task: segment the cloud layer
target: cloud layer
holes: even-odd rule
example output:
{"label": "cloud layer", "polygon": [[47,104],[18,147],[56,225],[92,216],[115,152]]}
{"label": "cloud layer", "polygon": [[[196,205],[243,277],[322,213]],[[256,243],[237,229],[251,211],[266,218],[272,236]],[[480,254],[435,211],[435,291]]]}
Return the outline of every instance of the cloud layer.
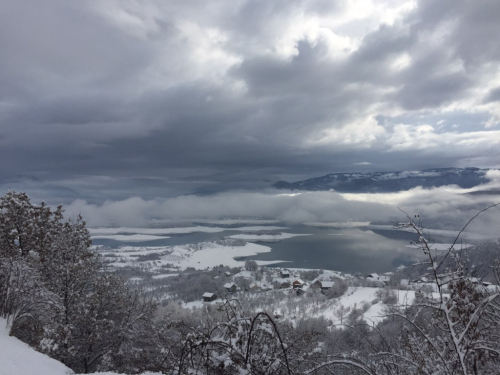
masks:
{"label": "cloud layer", "polygon": [[82,197],[92,202],[138,196],[147,200],[190,192],[211,193],[234,188],[262,188],[279,179],[295,180],[337,171],[396,170],[451,166],[500,167],[500,46],[497,41],[500,30],[500,4],[497,0],[395,1],[255,0],[175,1],[153,0],[94,0],[82,2],[22,0],[0,4],[0,187],[41,187],[61,200]]}
{"label": "cloud layer", "polygon": [[[153,221],[173,224],[200,220],[230,218],[254,218],[275,219],[291,224],[298,224],[308,222],[328,222],[367,221],[376,224],[390,224],[407,221],[405,212],[412,216],[419,214],[426,227],[458,231],[479,211],[497,202],[494,196],[467,194],[477,189],[464,190],[453,185],[428,190],[417,188],[406,192],[378,194],[341,194],[333,192],[295,192],[278,194],[272,190],[260,192],[227,192],[204,196],[191,195],[164,199],[146,200],[136,197],[120,201],[107,201],[100,205],[89,203],[83,200],[76,200],[66,208],[66,216],[71,217],[81,213],[91,226],[148,226]],[[468,230],[491,236],[497,236],[500,224],[499,205],[474,220]],[[488,188],[500,188],[500,179],[482,187]]]}

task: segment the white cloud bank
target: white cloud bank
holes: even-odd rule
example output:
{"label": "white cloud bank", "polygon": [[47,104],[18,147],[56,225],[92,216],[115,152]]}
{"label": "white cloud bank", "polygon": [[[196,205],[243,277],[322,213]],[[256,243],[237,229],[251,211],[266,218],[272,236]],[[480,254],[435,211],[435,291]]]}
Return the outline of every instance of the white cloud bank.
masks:
{"label": "white cloud bank", "polygon": [[[291,194],[276,193],[276,191],[257,192],[227,192],[209,196],[184,196],[166,199],[146,200],[137,197],[119,201],[107,201],[100,205],[89,204],[82,200],[77,200],[65,208],[69,218],[80,212],[91,226],[146,226],[153,220],[160,220],[179,222],[200,219],[217,219],[235,217],[271,218],[290,223],[321,222],[342,222],[349,220],[385,223],[404,221],[405,215],[399,208],[411,215],[418,214],[425,219],[424,224],[431,225],[436,228],[458,230],[474,215],[480,210],[500,200],[497,195],[475,195],[469,194],[473,189],[465,190],[452,185],[438,188],[428,189],[418,188],[403,192],[380,194],[341,194],[333,192],[306,192]],[[496,207],[477,218],[469,229],[479,233],[494,235],[496,231],[500,236],[500,207]],[[483,187],[492,188],[499,185],[493,182]]]}

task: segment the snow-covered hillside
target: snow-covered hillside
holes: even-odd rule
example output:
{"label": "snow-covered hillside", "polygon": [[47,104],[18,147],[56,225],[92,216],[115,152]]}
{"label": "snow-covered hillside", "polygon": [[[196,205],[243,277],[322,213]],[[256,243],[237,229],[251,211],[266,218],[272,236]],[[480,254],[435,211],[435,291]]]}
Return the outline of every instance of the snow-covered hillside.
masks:
{"label": "snow-covered hillside", "polygon": [[[9,331],[6,319],[0,318],[0,375],[71,375],[75,373],[60,362],[53,359],[46,355],[36,351],[27,344],[16,338],[9,335]],[[100,372],[99,375],[122,375],[112,372]],[[146,372],[142,375],[159,375],[159,373]]]}
{"label": "snow-covered hillside", "polygon": [[61,363],[41,353],[35,351],[27,344],[22,342],[16,338],[9,336],[6,319],[0,318],[0,375],[61,375],[74,374],[71,370]]}
{"label": "snow-covered hillside", "polygon": [[471,188],[489,181],[486,175],[489,169],[469,168],[441,168],[419,171],[381,172],[359,173],[334,173],[323,176],[295,182],[291,183],[284,181],[279,181],[273,185],[279,189],[300,190],[319,191],[332,189],[344,193],[393,192],[407,190],[420,186],[426,188],[443,186],[448,185],[457,185],[463,188]]}
{"label": "snow-covered hillside", "polygon": [[[0,375],[67,375],[74,374],[73,371],[60,362],[34,350],[27,344],[14,337],[10,336],[6,320],[0,317]],[[114,373],[108,372],[106,373],[99,373],[99,375],[121,375]],[[147,372],[142,375],[155,375],[155,373]]]}

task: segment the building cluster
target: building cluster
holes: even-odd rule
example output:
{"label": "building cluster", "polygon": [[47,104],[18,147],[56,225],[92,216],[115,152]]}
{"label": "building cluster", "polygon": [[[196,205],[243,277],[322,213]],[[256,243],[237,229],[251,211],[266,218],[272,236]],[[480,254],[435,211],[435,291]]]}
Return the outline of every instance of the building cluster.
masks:
{"label": "building cluster", "polygon": [[[285,290],[288,289],[297,295],[302,295],[310,288],[326,293],[331,288],[334,286],[334,281],[330,280],[328,275],[325,276],[325,280],[318,278],[311,281],[305,281],[300,278],[298,274],[286,269],[275,269],[273,278],[267,282],[259,281],[255,281],[255,275],[253,271],[243,270],[239,273],[232,276],[230,272],[225,272],[224,276],[229,279],[233,279],[237,277],[243,277],[251,281],[243,290],[247,292],[260,292],[275,289]],[[234,281],[230,280],[223,285],[223,289],[218,294],[215,292],[207,292],[203,294],[202,299],[206,302],[210,302],[227,295],[242,291]],[[274,287],[267,283],[270,282]]]}

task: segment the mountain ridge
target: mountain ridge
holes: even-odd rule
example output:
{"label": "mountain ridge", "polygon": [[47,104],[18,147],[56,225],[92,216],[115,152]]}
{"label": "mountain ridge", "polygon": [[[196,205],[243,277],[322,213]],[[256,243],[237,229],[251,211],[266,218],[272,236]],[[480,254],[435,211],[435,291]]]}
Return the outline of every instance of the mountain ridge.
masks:
{"label": "mountain ridge", "polygon": [[467,168],[436,168],[417,171],[373,172],[364,173],[356,172],[333,173],[322,176],[290,183],[286,181],[279,181],[272,185],[278,189],[316,191],[325,191],[334,190],[341,193],[370,193],[393,192],[408,190],[420,186],[426,188],[436,187],[448,185],[457,185],[462,188],[471,188],[490,181],[485,174],[491,169],[482,169],[474,167]]}

